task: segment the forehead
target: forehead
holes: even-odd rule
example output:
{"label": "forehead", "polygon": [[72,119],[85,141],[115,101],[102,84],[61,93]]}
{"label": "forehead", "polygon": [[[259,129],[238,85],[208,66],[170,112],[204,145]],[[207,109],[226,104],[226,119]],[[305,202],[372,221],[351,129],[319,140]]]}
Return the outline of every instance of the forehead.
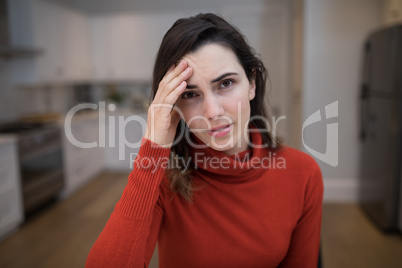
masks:
{"label": "forehead", "polygon": [[193,68],[193,74],[191,78],[201,75],[205,76],[206,75],[214,77],[226,72],[231,72],[244,73],[244,71],[236,56],[233,51],[221,45],[217,44],[210,44],[203,46],[194,52],[185,55],[182,59],[187,61],[188,65]]}

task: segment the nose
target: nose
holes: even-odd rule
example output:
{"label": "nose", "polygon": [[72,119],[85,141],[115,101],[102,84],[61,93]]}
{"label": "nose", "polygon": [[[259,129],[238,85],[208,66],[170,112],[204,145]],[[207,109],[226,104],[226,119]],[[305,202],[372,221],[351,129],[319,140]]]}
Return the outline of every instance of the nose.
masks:
{"label": "nose", "polygon": [[224,115],[224,110],[218,98],[212,94],[208,96],[205,96],[203,106],[203,111],[204,115],[207,119],[211,119],[213,120],[217,119],[221,116]]}

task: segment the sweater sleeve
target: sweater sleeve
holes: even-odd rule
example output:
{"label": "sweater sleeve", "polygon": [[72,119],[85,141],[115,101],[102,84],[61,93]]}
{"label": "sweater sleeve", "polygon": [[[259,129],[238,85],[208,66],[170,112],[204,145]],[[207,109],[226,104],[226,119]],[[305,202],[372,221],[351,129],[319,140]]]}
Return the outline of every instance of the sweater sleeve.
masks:
{"label": "sweater sleeve", "polygon": [[306,186],[304,201],[303,212],[292,234],[289,248],[287,254],[279,267],[283,268],[288,267],[308,268],[317,267],[320,244],[322,210],[323,188],[323,181],[321,172],[319,167],[315,162],[315,170],[309,179]]}
{"label": "sweater sleeve", "polygon": [[162,147],[144,138],[143,139],[139,152],[134,162],[133,169],[129,176],[128,181],[121,198],[117,204],[106,225],[93,246],[88,256],[85,267],[147,267],[151,256],[155,246],[163,213],[163,209],[159,197],[159,189],[161,182],[164,177],[167,166],[170,150]]}

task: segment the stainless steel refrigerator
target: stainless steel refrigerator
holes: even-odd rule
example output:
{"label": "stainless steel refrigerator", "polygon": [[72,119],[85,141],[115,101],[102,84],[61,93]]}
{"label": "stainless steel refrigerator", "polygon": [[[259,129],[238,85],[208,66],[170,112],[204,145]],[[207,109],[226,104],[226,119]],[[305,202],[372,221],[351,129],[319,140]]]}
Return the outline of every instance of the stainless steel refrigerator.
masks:
{"label": "stainless steel refrigerator", "polygon": [[395,230],[402,230],[402,187],[401,183],[402,155],[402,24],[392,27],[381,29],[369,35],[364,47],[363,76],[360,95],[360,121],[361,125],[360,130],[361,151],[360,160],[361,203],[364,210],[371,219],[384,231]]}

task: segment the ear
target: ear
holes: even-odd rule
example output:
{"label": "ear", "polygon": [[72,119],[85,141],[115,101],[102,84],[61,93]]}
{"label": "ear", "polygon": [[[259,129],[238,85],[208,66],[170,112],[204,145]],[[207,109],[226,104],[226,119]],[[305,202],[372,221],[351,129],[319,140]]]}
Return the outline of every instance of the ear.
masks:
{"label": "ear", "polygon": [[250,101],[254,99],[255,95],[256,86],[255,79],[255,74],[254,74],[250,81],[249,90],[249,99]]}

